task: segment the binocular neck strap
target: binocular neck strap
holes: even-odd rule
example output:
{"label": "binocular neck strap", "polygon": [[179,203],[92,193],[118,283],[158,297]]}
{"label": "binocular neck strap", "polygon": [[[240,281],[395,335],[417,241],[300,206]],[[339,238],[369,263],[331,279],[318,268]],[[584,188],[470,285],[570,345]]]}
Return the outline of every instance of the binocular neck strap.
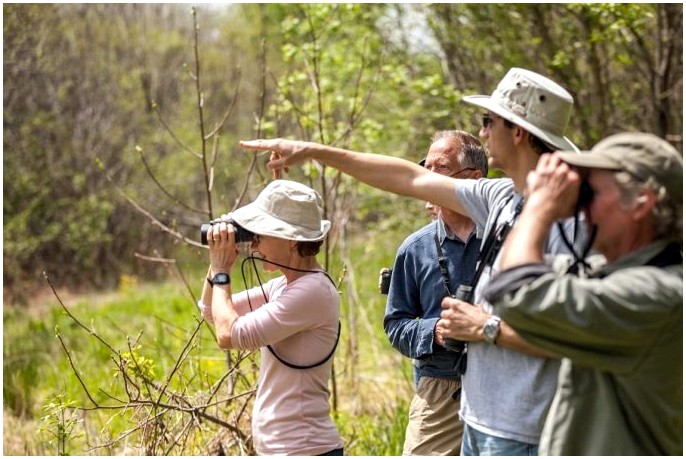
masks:
{"label": "binocular neck strap", "polygon": [[[326,363],[334,354],[340,339],[341,329],[341,323],[339,319],[336,340],[331,350],[325,358],[311,365],[297,365],[287,361],[277,354],[271,345],[266,345],[271,354],[280,362],[284,365],[292,369],[303,370],[314,368]],[[241,265],[241,270],[243,277],[244,284],[247,285],[244,270],[245,263],[250,259],[252,262],[254,271],[258,279],[265,301],[268,301],[268,299],[254,261],[258,257],[251,256],[244,259]],[[292,269],[296,271],[310,273],[323,273],[337,290],[337,285],[326,270],[305,270],[294,268],[279,264],[275,262],[270,262],[284,268]],[[248,296],[248,304],[251,311],[253,311],[253,307]]]}
{"label": "binocular neck strap", "polygon": [[591,227],[591,231],[586,245],[580,253],[577,252],[573,244],[577,241],[578,228],[580,224],[579,221],[579,211],[575,215],[574,220],[573,241],[568,241],[562,222],[559,221],[556,223],[562,240],[574,258],[573,264],[569,268],[567,272],[571,274],[578,274],[581,267],[587,273],[591,271],[591,267],[586,259],[590,251],[596,236],[598,227],[594,223]]}
{"label": "binocular neck strap", "polygon": [[487,236],[485,239],[479,254],[476,271],[469,284],[474,290],[485,268],[492,265],[501,249],[505,239],[522,209],[524,201],[521,198],[514,208],[512,215],[507,221],[498,225],[498,221],[503,210],[513,199],[516,196],[512,193],[508,198],[501,202]]}
{"label": "binocular neck strap", "polygon": [[438,258],[438,262],[444,286],[447,296],[453,296],[450,280],[448,267],[446,258],[442,250],[438,235],[440,222],[438,218],[436,221],[436,230],[434,234],[434,240],[436,247]]}

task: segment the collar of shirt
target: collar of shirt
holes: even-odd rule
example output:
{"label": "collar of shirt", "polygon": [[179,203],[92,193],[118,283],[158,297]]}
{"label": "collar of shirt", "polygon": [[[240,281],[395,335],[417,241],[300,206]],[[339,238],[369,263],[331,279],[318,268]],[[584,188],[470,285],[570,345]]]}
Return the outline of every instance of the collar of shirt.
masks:
{"label": "collar of shirt", "polygon": [[629,267],[646,265],[655,257],[668,247],[671,241],[666,239],[659,239],[637,250],[627,254],[610,264],[606,265],[599,270],[601,274],[608,275],[616,271]]}
{"label": "collar of shirt", "polygon": [[476,229],[475,226],[466,241],[463,241],[455,235],[449,227],[444,222],[441,217],[437,217],[436,224],[438,239],[440,244],[443,245],[446,238],[460,242],[467,243],[475,234]]}

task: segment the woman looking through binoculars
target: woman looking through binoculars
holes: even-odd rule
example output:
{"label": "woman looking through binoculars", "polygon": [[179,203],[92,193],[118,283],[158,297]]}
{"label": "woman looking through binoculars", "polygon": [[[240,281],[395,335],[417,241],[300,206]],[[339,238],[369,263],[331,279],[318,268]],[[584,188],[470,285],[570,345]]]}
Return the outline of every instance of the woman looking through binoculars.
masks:
{"label": "woman looking through binoculars", "polygon": [[[261,349],[261,364],[252,422],[255,449],[259,455],[343,455],[342,440],[330,416],[328,384],[331,372],[332,359],[339,335],[340,298],[336,287],[317,261],[316,256],[331,225],[330,221],[322,219],[322,200],[317,192],[300,183],[284,180],[275,180],[268,185],[253,202],[235,211],[207,229],[210,263],[208,278],[204,283],[202,297],[199,306],[207,320],[214,323],[219,346],[223,349]],[[235,224],[253,233],[252,249],[259,254],[266,271],[279,271],[283,275],[237,294],[232,292],[229,274],[238,256],[235,238]]]}

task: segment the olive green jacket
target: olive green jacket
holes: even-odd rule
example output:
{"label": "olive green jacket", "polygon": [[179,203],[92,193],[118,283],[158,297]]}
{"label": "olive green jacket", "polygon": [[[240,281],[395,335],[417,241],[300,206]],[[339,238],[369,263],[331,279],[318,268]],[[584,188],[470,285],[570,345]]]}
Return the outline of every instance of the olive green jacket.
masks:
{"label": "olive green jacket", "polygon": [[605,266],[599,277],[581,278],[568,275],[558,276],[542,265],[529,265],[508,270],[493,280],[487,295],[503,319],[530,343],[563,357],[556,394],[548,414],[541,439],[540,453],[544,455],[683,455],[682,385],[683,381],[683,265],[680,245],[658,241]]}

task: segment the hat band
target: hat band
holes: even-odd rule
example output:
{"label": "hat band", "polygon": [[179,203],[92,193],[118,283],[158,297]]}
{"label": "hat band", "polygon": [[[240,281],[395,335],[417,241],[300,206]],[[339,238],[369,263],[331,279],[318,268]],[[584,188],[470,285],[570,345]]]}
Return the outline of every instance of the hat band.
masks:
{"label": "hat band", "polygon": [[310,226],[301,222],[293,222],[285,218],[282,215],[276,214],[269,209],[264,208],[259,205],[258,209],[268,216],[274,219],[282,222],[294,227],[297,227],[309,230],[310,231],[321,231],[321,219],[318,214],[316,217],[316,223],[313,219],[311,224],[316,224],[316,226]]}

